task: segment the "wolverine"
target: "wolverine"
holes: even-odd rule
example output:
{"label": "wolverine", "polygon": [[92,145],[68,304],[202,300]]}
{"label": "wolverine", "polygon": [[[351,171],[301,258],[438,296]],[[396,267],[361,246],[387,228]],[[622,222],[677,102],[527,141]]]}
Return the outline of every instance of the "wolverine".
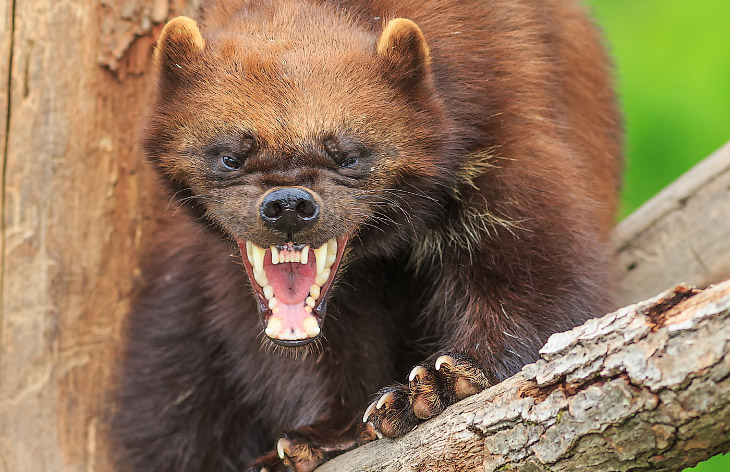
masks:
{"label": "wolverine", "polygon": [[309,471],[332,457],[376,437],[399,437],[454,403],[508,377],[533,360],[548,337],[609,309],[614,278],[609,238],[615,217],[622,164],[622,131],[607,58],[598,31],[576,0],[211,0],[203,3],[198,22],[182,16],[171,20],[162,30],[156,48],[156,86],[143,127],[141,147],[177,211],[163,211],[144,260],[140,285],[129,317],[112,430],[120,472]]}

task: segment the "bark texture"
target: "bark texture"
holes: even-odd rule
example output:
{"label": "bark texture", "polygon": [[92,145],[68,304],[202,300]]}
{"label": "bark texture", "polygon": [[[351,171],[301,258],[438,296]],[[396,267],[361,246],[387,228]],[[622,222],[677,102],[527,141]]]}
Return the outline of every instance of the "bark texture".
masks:
{"label": "bark texture", "polygon": [[4,110],[0,119],[2,214],[2,263],[0,277],[0,472],[65,471],[72,472],[109,470],[104,435],[108,405],[106,398],[115,364],[120,327],[127,308],[137,268],[138,254],[151,217],[154,183],[135,150],[138,115],[145,106],[151,75],[143,73],[149,68],[156,26],[182,10],[183,1],[112,0],[98,1],[0,0],[0,105]]}
{"label": "bark texture", "polygon": [[375,441],[325,464],[317,471],[499,471],[548,472],[585,470],[594,472],[630,470],[679,471],[730,448],[730,281],[700,291],[681,285],[654,298],[590,321],[570,331],[553,335],[541,351],[541,360],[525,367],[521,373],[477,395],[455,405],[402,438]]}

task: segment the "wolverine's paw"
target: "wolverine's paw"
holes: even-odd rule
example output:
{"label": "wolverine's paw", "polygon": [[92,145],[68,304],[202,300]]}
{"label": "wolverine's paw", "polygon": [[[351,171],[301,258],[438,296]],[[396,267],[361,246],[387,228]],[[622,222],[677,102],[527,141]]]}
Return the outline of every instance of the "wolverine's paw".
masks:
{"label": "wolverine's paw", "polygon": [[268,454],[259,458],[245,470],[247,472],[310,472],[328,459],[324,451],[309,444],[304,437],[297,437],[296,433],[287,434],[287,435],[279,440],[276,447],[276,451]]}
{"label": "wolverine's paw", "polygon": [[355,419],[344,427],[332,426],[329,422],[325,421],[286,432],[277,443],[275,451],[259,458],[244,471],[246,472],[310,472],[320,465],[336,456],[367,442],[374,440],[377,436],[374,428],[364,425]]}
{"label": "wolverine's paw", "polygon": [[277,444],[277,453],[280,459],[295,472],[311,472],[318,466],[329,459],[323,450],[312,445],[305,437],[295,434],[290,434],[285,437],[280,439]]}
{"label": "wolverine's paw", "polygon": [[287,472],[290,470],[282,461],[278,456],[278,455],[275,451],[260,457],[246,468],[243,472]]}
{"label": "wolverine's paw", "polygon": [[439,414],[448,406],[480,391],[490,385],[484,368],[466,355],[455,353],[439,356],[434,363],[416,366],[410,373],[407,386],[399,384],[387,387],[378,392],[377,398],[366,410],[363,420],[380,435],[391,437],[398,437],[413,429],[418,423]]}
{"label": "wolverine's paw", "polygon": [[305,434],[301,434],[297,431],[293,431],[288,433],[277,442],[276,451],[263,456],[258,459],[246,469],[246,472],[310,472],[330,458],[331,454],[321,448],[314,446],[310,440]]}

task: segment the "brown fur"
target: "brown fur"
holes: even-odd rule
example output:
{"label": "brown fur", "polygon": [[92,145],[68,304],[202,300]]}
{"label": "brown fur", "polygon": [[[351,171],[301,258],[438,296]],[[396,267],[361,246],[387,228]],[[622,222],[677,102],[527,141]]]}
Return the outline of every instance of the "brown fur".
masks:
{"label": "brown fur", "polygon": [[[445,351],[455,351],[478,361],[492,382],[507,378],[533,359],[548,336],[607,309],[613,280],[608,239],[615,217],[621,167],[621,131],[608,71],[609,65],[595,29],[577,3],[569,0],[253,1],[219,0],[205,4],[200,34],[191,19],[175,19],[162,33],[158,50],[159,88],[148,117],[142,146],[176,200],[189,210],[168,218],[156,238],[158,245],[146,261],[145,282],[129,321],[129,337],[115,428],[122,464],[134,471],[237,470],[272,447],[282,431],[299,428],[303,436],[329,451],[351,448],[361,430],[351,425],[373,391],[407,375],[412,364]],[[237,250],[233,238],[244,238],[265,246],[287,242],[259,222],[258,210],[263,193],[274,186],[310,187],[320,200],[321,214],[318,224],[298,237],[314,247],[344,233],[353,234],[329,307],[323,340],[317,348],[283,352],[263,343],[260,324],[244,272],[229,255]],[[359,166],[339,170],[322,145],[330,137],[359,154]],[[245,158],[241,173],[224,175],[214,169],[220,148]]]}

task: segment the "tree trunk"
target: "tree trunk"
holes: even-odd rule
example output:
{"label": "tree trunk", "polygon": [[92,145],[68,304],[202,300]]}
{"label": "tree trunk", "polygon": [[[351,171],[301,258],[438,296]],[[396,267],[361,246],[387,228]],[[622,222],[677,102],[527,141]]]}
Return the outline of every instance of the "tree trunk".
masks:
{"label": "tree trunk", "polygon": [[[150,171],[135,151],[135,132],[148,95],[150,84],[151,48],[165,20],[179,14],[193,14],[200,0],[0,0],[0,90],[7,92],[0,96],[0,148],[2,152],[0,243],[0,472],[110,472],[105,435],[110,407],[107,397],[116,361],[121,328],[138,268],[138,257],[159,205]],[[692,227],[710,239],[710,231],[693,220]],[[653,286],[650,292],[638,291],[635,296],[656,294]],[[660,268],[665,261],[654,258],[651,262]],[[631,283],[641,288],[643,279]],[[726,237],[715,244],[729,244]],[[705,283],[688,277],[687,282]],[[632,247],[650,243],[637,241]]]}
{"label": "tree trunk", "polygon": [[317,472],[356,471],[368,472],[445,471],[519,471],[528,472],[649,470],[654,471],[679,471],[730,448],[730,280],[702,292],[681,286],[652,299],[592,320],[570,331],[553,335],[541,351],[541,360],[524,368],[521,373],[479,394],[453,405],[439,416],[424,423],[403,438],[378,440],[324,464]]}
{"label": "tree trunk", "polygon": [[4,111],[0,120],[0,141],[2,145],[2,244],[0,335],[0,472],[64,471],[69,472],[109,471],[104,435],[109,406],[105,400],[116,358],[121,324],[127,310],[145,230],[150,221],[154,186],[150,173],[135,151],[135,130],[151,84],[148,70],[156,31],[169,15],[181,11],[183,1],[108,0],[100,1],[0,0],[3,31],[0,47],[0,87],[7,92],[0,101]]}

